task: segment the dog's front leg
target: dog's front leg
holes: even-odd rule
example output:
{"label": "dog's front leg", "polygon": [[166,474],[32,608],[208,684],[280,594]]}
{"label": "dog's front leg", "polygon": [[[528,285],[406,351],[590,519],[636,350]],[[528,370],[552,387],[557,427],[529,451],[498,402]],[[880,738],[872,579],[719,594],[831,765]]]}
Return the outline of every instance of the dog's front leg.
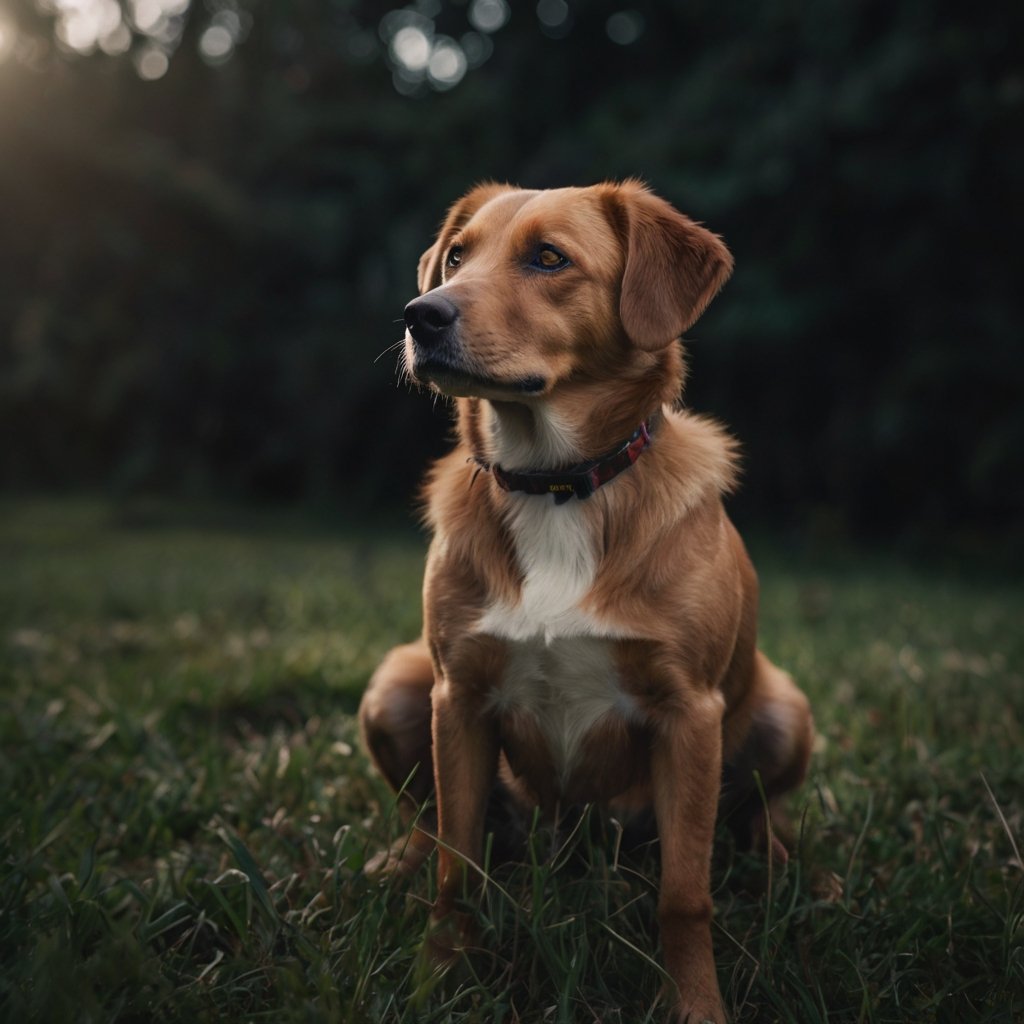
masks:
{"label": "dog's front leg", "polygon": [[718,693],[703,693],[671,712],[669,720],[659,731],[652,752],[652,783],[662,862],[658,913],[666,970],[678,988],[678,1004],[671,1021],[692,1024],[710,1021],[721,1024],[725,1021],[713,956],[711,934],[712,902],[710,891],[710,864],[720,782],[722,701]]}
{"label": "dog's front leg", "polygon": [[438,869],[438,895],[431,919],[428,950],[436,963],[450,962],[459,947],[467,942],[470,920],[468,915],[456,912],[456,904],[466,885],[475,882],[468,875],[469,865],[481,863],[486,805],[496,776],[499,747],[496,723],[486,710],[477,689],[461,688],[449,678],[442,677],[432,691],[432,725],[439,840]]}

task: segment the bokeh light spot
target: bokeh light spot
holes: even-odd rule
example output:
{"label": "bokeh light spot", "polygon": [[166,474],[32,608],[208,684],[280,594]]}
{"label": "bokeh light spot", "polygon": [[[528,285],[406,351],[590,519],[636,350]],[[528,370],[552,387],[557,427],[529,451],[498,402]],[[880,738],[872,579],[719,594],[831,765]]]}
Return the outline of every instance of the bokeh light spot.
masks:
{"label": "bokeh light spot", "polygon": [[163,16],[163,9],[158,0],[135,0],[133,7],[133,20],[137,28],[144,33],[148,33],[155,28]]}
{"label": "bokeh light spot", "polygon": [[136,54],[134,58],[137,72],[142,79],[150,81],[157,80],[165,75],[169,66],[169,59],[163,51],[155,47],[147,47]]}
{"label": "bokeh light spot", "polygon": [[473,0],[468,13],[469,21],[479,32],[490,33],[497,31],[507,22],[510,15],[510,9],[506,0]]}
{"label": "bokeh light spot", "polygon": [[430,60],[431,52],[431,41],[427,34],[421,28],[409,25],[399,29],[392,38],[390,47],[393,58],[408,70],[413,71],[420,71],[425,70]]}
{"label": "bokeh light spot", "polygon": [[465,54],[459,45],[453,40],[445,38],[440,38],[436,41],[431,53],[428,65],[428,73],[433,83],[440,88],[445,89],[455,86],[464,77],[468,66]]}
{"label": "bokeh light spot", "polygon": [[209,64],[221,64],[230,57],[234,47],[234,41],[228,29],[221,25],[211,25],[203,33],[199,41],[199,49],[202,56]]}
{"label": "bokeh light spot", "polygon": [[463,34],[460,40],[460,44],[470,68],[476,68],[483,64],[493,53],[494,45],[491,38],[487,35],[472,31]]}
{"label": "bokeh light spot", "polygon": [[538,20],[547,28],[557,28],[563,25],[569,15],[569,8],[565,0],[539,0],[536,10]]}
{"label": "bokeh light spot", "polygon": [[130,49],[132,39],[131,32],[122,21],[114,29],[103,36],[99,40],[100,49],[108,55],[115,56],[122,55]]}
{"label": "bokeh light spot", "polygon": [[67,17],[59,21],[56,27],[56,35],[59,42],[72,51],[83,54],[89,53],[95,48],[97,40],[97,24],[87,13],[79,11],[71,14]]}
{"label": "bokeh light spot", "polygon": [[606,31],[609,38],[619,45],[626,46],[636,42],[643,32],[645,25],[644,17],[636,10],[624,10],[611,15],[606,22]]}

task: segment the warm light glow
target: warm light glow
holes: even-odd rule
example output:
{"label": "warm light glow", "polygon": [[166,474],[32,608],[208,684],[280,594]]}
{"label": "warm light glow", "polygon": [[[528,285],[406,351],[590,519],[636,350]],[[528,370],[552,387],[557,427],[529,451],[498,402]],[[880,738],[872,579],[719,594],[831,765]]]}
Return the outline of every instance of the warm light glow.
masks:
{"label": "warm light glow", "polygon": [[122,22],[121,9],[116,0],[50,0],[46,7],[56,13],[55,33],[59,44],[64,48],[76,53],[85,54],[93,52],[101,41],[116,32]]}
{"label": "warm light glow", "polygon": [[13,23],[0,17],[0,63],[2,63],[13,51],[17,35]]}
{"label": "warm light glow", "polygon": [[96,35],[95,28],[88,18],[73,14],[57,23],[55,30],[58,41],[67,48],[80,53],[88,53],[94,48],[96,41]]}
{"label": "warm light glow", "polygon": [[58,44],[68,52],[84,55],[92,53],[98,48],[104,53],[114,56],[129,52],[133,39],[131,28],[150,39],[151,44],[140,51],[133,60],[142,77],[152,79],[161,77],[165,72],[169,57],[179,42],[190,0],[128,0],[124,15],[118,0],[37,0],[41,8],[55,14],[55,33]]}

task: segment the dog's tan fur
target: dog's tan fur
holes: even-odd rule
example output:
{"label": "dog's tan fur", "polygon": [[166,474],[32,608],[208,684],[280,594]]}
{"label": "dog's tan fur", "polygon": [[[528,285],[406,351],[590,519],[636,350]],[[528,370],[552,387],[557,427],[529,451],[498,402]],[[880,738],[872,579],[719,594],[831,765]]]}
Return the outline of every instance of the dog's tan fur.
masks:
{"label": "dog's tan fur", "polygon": [[[711,952],[709,866],[723,765],[730,773],[730,804],[750,830],[756,769],[771,800],[803,780],[814,730],[806,697],[756,649],[757,581],[745,549],[721,504],[736,479],[734,444],[718,425],[675,407],[685,374],[678,337],[696,320],[731,272],[732,260],[722,241],[635,182],[537,192],[496,185],[479,186],[452,207],[435,243],[419,261],[419,292],[442,297],[458,311],[445,345],[451,371],[430,366],[412,334],[405,339],[408,372],[457,400],[458,444],[432,471],[425,491],[432,539],[424,584],[424,637],[390,653],[371,681],[360,713],[366,745],[381,771],[397,789],[412,775],[408,798],[421,801],[435,785],[441,846],[433,950],[443,960],[462,940],[466,922],[452,913],[469,862],[480,862],[486,801],[498,775],[520,799],[553,810],[560,802],[601,801],[622,811],[654,809],[662,853],[659,915],[665,968],[675,984],[673,1020],[725,1020]],[[552,469],[606,453],[653,414],[654,440],[636,463],[586,499],[556,506],[550,496],[505,493],[473,458],[511,470]],[[429,852],[431,838],[422,829],[389,867],[411,869]],[[536,267],[536,253],[551,244],[571,262],[553,274]]]}

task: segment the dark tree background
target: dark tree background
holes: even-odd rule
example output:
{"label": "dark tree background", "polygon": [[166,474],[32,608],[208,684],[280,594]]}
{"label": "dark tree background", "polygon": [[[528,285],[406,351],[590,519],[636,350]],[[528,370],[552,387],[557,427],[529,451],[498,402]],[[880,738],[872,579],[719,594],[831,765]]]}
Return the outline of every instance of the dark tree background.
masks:
{"label": "dark tree background", "polygon": [[124,0],[90,0],[83,6],[15,0],[0,20],[0,483],[7,488],[102,487],[116,493],[210,494],[344,503],[371,511],[409,501],[425,459],[445,445],[446,415],[395,386],[393,353],[374,359],[400,337],[401,308],[413,294],[415,264],[451,199],[484,177],[546,187],[635,175],[726,238],[738,261],[735,278],[692,334],[689,404],[725,419],[744,442],[748,466],[738,513],[781,526],[902,537],[917,533],[1019,531],[1024,503],[1024,355],[1019,243],[1024,225],[1024,7],[895,0],[744,3],[649,0],[430,0],[405,8],[364,0]]}

